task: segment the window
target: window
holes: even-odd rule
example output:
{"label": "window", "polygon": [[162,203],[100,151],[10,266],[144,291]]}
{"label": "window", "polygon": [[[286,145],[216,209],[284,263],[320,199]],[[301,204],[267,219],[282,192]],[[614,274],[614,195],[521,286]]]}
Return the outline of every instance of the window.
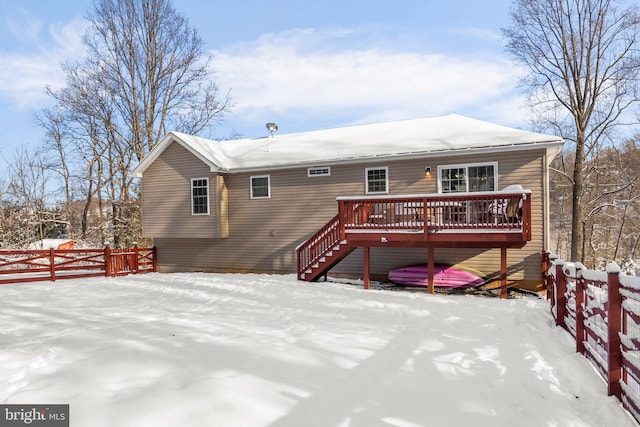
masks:
{"label": "window", "polygon": [[308,168],[308,177],[325,176],[330,176],[331,174],[331,169],[328,165],[328,167],[318,167]]}
{"label": "window", "polygon": [[366,188],[366,194],[373,194],[388,193],[388,170],[387,166],[382,168],[368,168],[365,170]]}
{"label": "window", "polygon": [[498,162],[490,162],[492,163],[438,166],[438,181],[439,191],[443,193],[467,192],[490,191],[495,191],[498,187],[497,178]]}
{"label": "window", "polygon": [[265,175],[261,176],[250,176],[251,194],[251,199],[270,198],[270,175]]}
{"label": "window", "polygon": [[199,178],[191,179],[192,209],[192,215],[209,215],[209,179],[205,177],[206,178]]}

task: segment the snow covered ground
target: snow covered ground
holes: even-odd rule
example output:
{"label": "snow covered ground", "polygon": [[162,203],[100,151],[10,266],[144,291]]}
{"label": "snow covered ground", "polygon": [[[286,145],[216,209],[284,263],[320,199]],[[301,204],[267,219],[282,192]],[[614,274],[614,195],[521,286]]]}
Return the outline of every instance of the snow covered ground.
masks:
{"label": "snow covered ground", "polygon": [[367,290],[344,284],[299,282],[292,276],[154,273],[115,279],[89,279],[0,286],[0,403],[70,404],[71,426],[252,426],[401,426],[507,426],[635,426],[613,397],[606,397],[606,386],[585,359],[577,355],[568,334],[553,325],[547,301],[531,297],[503,300],[471,296],[450,296],[380,290]]}

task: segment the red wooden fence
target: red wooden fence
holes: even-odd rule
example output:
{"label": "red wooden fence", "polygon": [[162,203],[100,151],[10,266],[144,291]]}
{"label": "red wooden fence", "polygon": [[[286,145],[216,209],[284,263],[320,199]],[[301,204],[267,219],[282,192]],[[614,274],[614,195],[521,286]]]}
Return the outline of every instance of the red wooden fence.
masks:
{"label": "red wooden fence", "polygon": [[143,248],[135,247],[128,249],[112,249],[107,245],[104,249],[59,249],[37,250],[0,250],[0,284],[41,281],[54,281],[58,279],[77,278],[103,276],[110,277],[156,271],[156,248]]}
{"label": "red wooden fence", "polygon": [[640,423],[640,277],[630,276],[620,273],[619,267],[614,263],[608,263],[606,272],[587,269],[579,263],[566,263],[550,252],[543,252],[543,277],[546,285],[547,295],[557,325],[563,327],[575,338],[577,351],[587,358],[601,375],[607,384],[608,394],[616,396],[635,419]]}

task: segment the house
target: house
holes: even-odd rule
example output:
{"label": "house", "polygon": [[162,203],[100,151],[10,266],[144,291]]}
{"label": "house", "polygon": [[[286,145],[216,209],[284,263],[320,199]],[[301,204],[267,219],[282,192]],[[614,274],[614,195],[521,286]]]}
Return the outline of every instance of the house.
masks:
{"label": "house", "polygon": [[[304,280],[316,279],[330,270],[330,275],[384,279],[391,269],[414,263],[430,262],[465,265],[479,270],[494,279],[529,288],[541,285],[541,252],[548,244],[548,165],[564,143],[559,137],[510,128],[454,114],[445,116],[227,141],[215,141],[176,132],[169,133],[133,170],[142,180],[143,235],[154,239],[159,271],[183,271],[295,273]],[[333,252],[331,247],[305,265],[300,249],[311,236],[327,236],[331,219],[337,220],[336,240],[349,241],[348,250]],[[495,219],[500,201],[516,201],[527,220],[497,230],[509,222]],[[498,190],[514,185],[526,190],[504,195]],[[398,207],[404,212],[402,227],[398,225]],[[310,264],[318,268],[308,275]],[[393,225],[388,219],[395,210]],[[314,242],[313,251],[323,245]]]}

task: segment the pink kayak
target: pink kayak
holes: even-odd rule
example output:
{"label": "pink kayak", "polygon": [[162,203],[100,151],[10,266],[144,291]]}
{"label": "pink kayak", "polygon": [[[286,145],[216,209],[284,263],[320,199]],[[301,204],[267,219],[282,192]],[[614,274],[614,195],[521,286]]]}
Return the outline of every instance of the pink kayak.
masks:
{"label": "pink kayak", "polygon": [[[482,285],[486,282],[482,277],[466,269],[462,269],[444,265],[434,265],[434,287],[440,287],[453,288],[470,287]],[[427,265],[414,265],[395,269],[389,272],[388,276],[389,280],[400,285],[421,286],[428,286],[428,270]]]}

